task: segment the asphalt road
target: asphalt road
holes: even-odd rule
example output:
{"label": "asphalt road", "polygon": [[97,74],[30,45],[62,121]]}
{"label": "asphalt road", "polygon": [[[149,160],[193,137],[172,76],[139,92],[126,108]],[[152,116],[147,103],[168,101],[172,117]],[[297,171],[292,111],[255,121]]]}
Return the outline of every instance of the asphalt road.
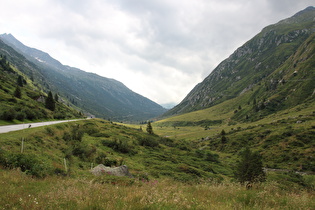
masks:
{"label": "asphalt road", "polygon": [[0,126],[0,133],[6,133],[11,131],[15,131],[30,128],[43,126],[50,125],[60,123],[74,121],[83,120],[81,119],[75,119],[73,120],[68,120],[56,121],[44,122],[34,123],[20,124],[14,125]]}

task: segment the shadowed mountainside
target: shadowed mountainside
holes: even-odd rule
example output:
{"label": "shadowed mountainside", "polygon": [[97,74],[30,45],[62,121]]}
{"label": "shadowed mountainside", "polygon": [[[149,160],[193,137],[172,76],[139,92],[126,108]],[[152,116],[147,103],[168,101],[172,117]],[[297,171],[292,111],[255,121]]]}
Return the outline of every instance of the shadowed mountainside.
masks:
{"label": "shadowed mountainside", "polygon": [[[166,111],[163,107],[152,101],[132,91],[120,82],[113,79],[105,78],[93,73],[88,73],[79,69],[63,65],[58,61],[54,59],[48,54],[39,50],[25,46],[10,34],[3,34],[0,37],[6,44],[10,46],[23,55],[24,56],[16,56],[11,61],[14,65],[19,66],[23,71],[25,68],[25,73],[31,76],[36,75],[41,75],[41,79],[36,81],[48,89],[51,89],[67,99],[76,106],[99,117],[109,118],[115,120],[125,120],[129,121],[146,120],[162,114]],[[25,66],[32,66],[31,70],[26,70]]]}

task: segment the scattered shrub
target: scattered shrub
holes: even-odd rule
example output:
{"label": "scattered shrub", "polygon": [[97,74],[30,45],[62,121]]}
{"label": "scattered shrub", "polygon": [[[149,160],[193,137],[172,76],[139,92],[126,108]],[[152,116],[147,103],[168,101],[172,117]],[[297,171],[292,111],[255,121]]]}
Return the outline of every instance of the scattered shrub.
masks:
{"label": "scattered shrub", "polygon": [[289,144],[290,146],[297,147],[303,147],[304,145],[304,143],[300,141],[294,140],[295,141],[291,141]]}
{"label": "scattered shrub", "polygon": [[72,158],[72,154],[73,156],[72,152],[72,148],[68,147],[70,148],[66,148],[61,151],[64,153],[66,159],[71,160]]}
{"label": "scattered shrub", "polygon": [[195,156],[199,158],[204,158],[205,155],[203,150],[199,150],[199,149],[195,151]]}
{"label": "scattered shrub", "polygon": [[278,183],[282,189],[292,189],[290,190],[296,189],[299,187],[305,187],[306,185],[306,183],[302,175],[292,171],[288,172],[282,172],[272,173],[268,173],[268,180],[270,181],[274,181]]}
{"label": "scattered shrub", "polygon": [[104,163],[106,162],[106,158],[107,158],[106,154],[103,152],[99,152],[96,157],[95,159],[96,163],[97,164],[103,164],[106,165]]}
{"label": "scattered shrub", "polygon": [[76,125],[71,127],[71,131],[69,132],[64,132],[63,137],[62,136],[63,140],[70,142],[68,141],[76,141],[81,142],[84,134],[83,128],[82,130],[79,125]]}
{"label": "scattered shrub", "polygon": [[32,120],[37,119],[36,113],[31,109],[29,108],[25,108],[24,111],[26,115],[27,119]]}
{"label": "scattered shrub", "polygon": [[16,118],[17,120],[24,121],[22,120],[26,119],[27,116],[26,115],[24,112],[21,111],[17,113]]}
{"label": "scattered shrub", "polygon": [[72,127],[71,134],[71,139],[73,140],[82,141],[82,140],[84,133],[83,129],[81,129],[79,125],[76,125]]}
{"label": "scattered shrub", "polygon": [[91,136],[96,137],[102,137],[109,138],[111,135],[107,133],[99,132],[91,134]]}
{"label": "scattered shrub", "polygon": [[189,166],[185,164],[180,164],[178,167],[179,170],[185,173],[191,174],[195,175],[199,177],[201,176],[201,172],[200,170],[195,168],[191,166]]}
{"label": "scattered shrub", "polygon": [[58,176],[62,175],[60,176],[66,176],[67,175],[66,171],[60,168],[55,168],[54,170],[54,174],[58,175]]}
{"label": "scattered shrub", "polygon": [[138,138],[139,145],[144,146],[153,147],[155,147],[159,146],[159,142],[153,137],[149,136],[145,136],[147,137]]}
{"label": "scattered shrub", "polygon": [[164,137],[161,137],[159,140],[160,143],[170,147],[175,147],[176,145],[176,144],[173,139],[168,138]]}
{"label": "scattered shrub", "polygon": [[13,103],[17,103],[17,99],[15,98],[11,98],[9,99],[8,100],[8,101]]}
{"label": "scattered shrub", "polygon": [[1,151],[0,156],[0,164],[6,168],[12,169],[15,168],[20,168],[22,172],[24,172],[27,174],[40,178],[46,177],[48,175],[52,174],[52,169],[50,165],[37,157],[33,155],[20,153],[12,153]]}
{"label": "scattered shrub", "polygon": [[305,132],[298,135],[296,135],[297,140],[299,140],[303,142],[304,144],[308,144],[312,142],[312,141],[315,137],[315,132],[313,131],[307,131],[309,132]]}
{"label": "scattered shrub", "polygon": [[56,124],[55,127],[60,130],[64,130],[65,125],[63,124]]}
{"label": "scattered shrub", "polygon": [[69,132],[64,132],[63,137],[62,136],[63,140],[67,141],[67,142],[72,140],[72,138]]}
{"label": "scattered shrub", "polygon": [[83,131],[89,135],[93,135],[94,134],[99,133],[99,129],[96,127],[98,126],[93,123],[86,123],[83,127]]}
{"label": "scattered shrub", "polygon": [[86,133],[89,135],[96,134],[94,133],[99,133],[99,129],[95,127],[91,127],[89,128],[85,128],[84,131]]}
{"label": "scattered shrub", "polygon": [[118,160],[114,159],[105,158],[103,163],[102,164],[106,166],[113,167],[111,166],[116,166],[117,165],[117,161]]}
{"label": "scattered shrub", "polygon": [[1,118],[2,120],[11,121],[15,119],[16,119],[16,115],[17,115],[16,111],[14,109],[11,109],[4,111],[1,116]]}
{"label": "scattered shrub", "polygon": [[54,132],[53,128],[49,127],[45,127],[46,133],[51,136],[54,136],[55,130]]}
{"label": "scattered shrub", "polygon": [[56,112],[58,113],[54,113],[53,118],[56,119],[61,120],[66,118],[65,114],[60,112]]}
{"label": "scattered shrub", "polygon": [[109,147],[118,152],[125,153],[135,154],[134,148],[131,144],[130,146],[126,140],[113,139],[115,140],[102,140],[102,144],[105,146]]}
{"label": "scattered shrub", "polygon": [[210,152],[207,152],[205,155],[205,160],[207,161],[214,162],[218,163],[219,161],[219,155],[218,154],[214,154]]}
{"label": "scattered shrub", "polygon": [[178,148],[181,150],[187,151],[191,151],[191,148],[184,142],[182,142],[178,144]]}
{"label": "scattered shrub", "polygon": [[92,156],[96,153],[96,148],[94,146],[90,146],[83,143],[78,143],[73,146],[72,154],[75,156],[76,156],[83,160],[90,160]]}

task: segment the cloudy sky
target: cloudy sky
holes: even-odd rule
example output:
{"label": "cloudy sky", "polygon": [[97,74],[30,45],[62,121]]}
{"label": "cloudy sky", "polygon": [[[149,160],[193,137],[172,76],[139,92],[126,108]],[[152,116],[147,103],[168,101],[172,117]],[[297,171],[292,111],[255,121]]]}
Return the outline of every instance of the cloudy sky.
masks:
{"label": "cloudy sky", "polygon": [[0,0],[1,4],[0,23],[0,33],[10,33],[26,45],[46,52],[63,64],[79,68],[85,71],[94,72],[102,76],[115,79],[122,82],[130,89],[160,104],[171,103],[179,103],[197,83],[201,82],[219,63],[230,55],[239,47],[259,32],[266,26],[291,16],[308,6],[314,5],[314,0],[87,0]]}

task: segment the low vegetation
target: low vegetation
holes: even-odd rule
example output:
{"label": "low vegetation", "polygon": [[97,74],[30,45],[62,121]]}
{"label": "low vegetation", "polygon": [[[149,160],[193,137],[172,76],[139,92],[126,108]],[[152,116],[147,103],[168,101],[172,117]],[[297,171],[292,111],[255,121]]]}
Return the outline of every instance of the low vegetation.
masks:
{"label": "low vegetation", "polygon": [[[19,167],[21,171],[38,177],[42,177],[60,173],[70,175],[76,175],[82,171],[86,171],[98,164],[103,164],[109,166],[118,166],[125,163],[136,176],[145,176],[146,178],[153,178],[166,177],[185,182],[197,182],[201,179],[210,179],[223,180],[223,176],[218,174],[232,175],[232,171],[226,168],[225,164],[221,162],[216,154],[208,150],[200,150],[188,142],[169,139],[135,129],[115,124],[111,122],[102,120],[84,120],[70,123],[59,124],[41,128],[28,129],[23,131],[4,134],[1,134],[1,147],[0,160],[2,166],[9,169]],[[24,167],[25,162],[33,162],[38,167]],[[37,164],[38,160],[42,160],[43,164]],[[66,161],[67,167],[63,166]],[[45,169],[40,166],[45,165]],[[42,171],[41,175],[38,171]]]}
{"label": "low vegetation", "polygon": [[[315,172],[314,164],[315,142],[315,115],[314,110],[315,104],[312,102],[271,114],[259,120],[245,122],[232,119],[235,114],[232,110],[238,107],[240,102],[238,99],[232,99],[224,103],[210,108],[172,117],[162,120],[153,123],[154,131],[159,135],[177,139],[183,139],[194,143],[198,147],[222,153],[227,153],[233,156],[237,155],[241,149],[247,146],[261,154],[263,158],[264,166],[270,168],[277,168],[301,171]],[[221,121],[221,124],[210,124],[191,126],[197,121],[206,121],[204,120],[215,121]],[[224,129],[224,135],[221,134]]]}
{"label": "low vegetation", "polygon": [[289,190],[283,189],[282,185],[274,181],[267,182],[263,184],[255,185],[249,190],[236,183],[226,182],[221,183],[205,181],[193,185],[174,181],[167,179],[149,180],[138,180],[115,179],[108,177],[100,179],[86,175],[79,178],[63,177],[49,177],[45,179],[35,179],[20,172],[15,170],[8,171],[0,170],[1,183],[0,194],[1,192],[0,206],[7,209],[76,209],[314,209],[315,205],[315,197],[314,192],[303,190]]}
{"label": "low vegetation", "polygon": [[[238,182],[233,172],[239,157],[205,147],[201,147],[193,141],[163,137],[148,133],[139,128],[132,128],[106,121],[93,119],[29,129],[5,134],[1,134],[0,173],[3,189],[7,192],[1,192],[0,206],[7,208],[18,208],[49,209],[53,208],[82,209],[86,208],[107,209],[139,209],[143,208],[158,209],[181,209],[185,208],[206,209],[212,208],[223,209],[229,208],[244,209],[274,209],[288,208],[311,209],[315,207],[314,198],[315,180],[313,175],[302,175],[289,171],[267,171],[265,182],[253,182],[249,190],[243,185]],[[116,177],[109,175],[96,177],[88,171],[99,163],[109,166],[127,165],[134,178]],[[161,132],[152,123],[152,131],[156,133]],[[225,131],[225,135],[229,138],[229,134]]]}

